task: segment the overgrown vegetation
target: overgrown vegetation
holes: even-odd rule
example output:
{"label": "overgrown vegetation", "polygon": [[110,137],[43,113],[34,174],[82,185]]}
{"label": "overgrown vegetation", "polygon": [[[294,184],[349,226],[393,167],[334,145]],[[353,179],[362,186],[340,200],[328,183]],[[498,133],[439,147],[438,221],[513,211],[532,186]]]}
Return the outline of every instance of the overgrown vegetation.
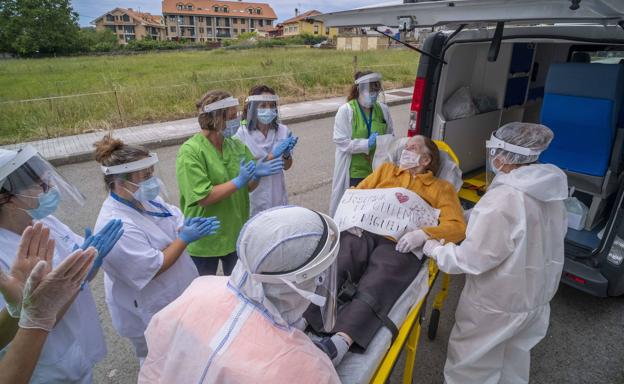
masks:
{"label": "overgrown vegetation", "polygon": [[[209,89],[222,89],[242,98],[254,84],[265,83],[275,88],[284,103],[344,95],[352,81],[355,52],[301,48],[286,49],[229,50],[156,52],[127,56],[89,56],[58,58],[4,60],[0,66],[0,143],[9,143],[85,132],[195,116],[195,102]],[[409,51],[395,50],[357,52],[357,69],[370,68],[383,73],[386,89],[412,85],[419,56]]]}

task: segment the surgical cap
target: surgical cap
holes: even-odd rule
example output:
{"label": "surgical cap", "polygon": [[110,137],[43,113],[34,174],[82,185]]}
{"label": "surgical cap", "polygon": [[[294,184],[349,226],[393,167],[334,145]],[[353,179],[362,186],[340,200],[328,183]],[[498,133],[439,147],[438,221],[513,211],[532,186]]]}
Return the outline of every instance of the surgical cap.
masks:
{"label": "surgical cap", "polygon": [[[321,217],[316,213],[306,208],[291,206],[287,207],[279,207],[264,211],[255,216],[243,227],[238,240],[237,249],[239,260],[230,278],[230,284],[240,295],[266,310],[274,322],[287,326],[298,320],[310,303],[285,284],[271,284],[254,281],[250,275],[252,273],[271,273],[295,270],[304,265],[313,254],[323,236],[324,226]],[[309,282],[314,288],[314,280]]]}
{"label": "surgical cap", "polygon": [[[512,122],[504,125],[494,132],[495,137],[507,143],[537,151],[541,153],[548,147],[554,136],[553,132],[546,126],[539,124],[523,122]],[[502,157],[504,164],[526,164],[535,162],[539,158],[539,154],[533,155],[524,155],[511,152],[501,149],[496,149],[494,156]]]}

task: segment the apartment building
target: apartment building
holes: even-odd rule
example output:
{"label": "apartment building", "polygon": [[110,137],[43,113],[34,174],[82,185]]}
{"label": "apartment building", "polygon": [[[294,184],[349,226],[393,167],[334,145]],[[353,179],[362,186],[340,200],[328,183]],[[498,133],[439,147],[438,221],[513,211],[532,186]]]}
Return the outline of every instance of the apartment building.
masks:
{"label": "apartment building", "polygon": [[162,0],[162,11],[167,31],[167,37],[171,40],[178,40],[183,39],[196,42],[218,41],[224,39],[234,38],[243,33],[256,31],[259,27],[271,27],[277,18],[273,9],[267,3],[255,3],[236,1],[191,0],[182,2],[178,0]]}
{"label": "apartment building", "polygon": [[337,35],[337,28],[329,28],[325,27],[322,21],[313,19],[314,17],[323,13],[316,10],[309,11],[299,14],[297,9],[295,17],[288,19],[282,22],[283,28],[283,37],[296,36],[302,34],[306,34],[322,36],[333,38]]}
{"label": "apartment building", "polygon": [[147,13],[135,11],[131,8],[126,9],[122,8],[116,8],[97,18],[90,23],[94,25],[98,31],[109,29],[117,35],[120,44],[127,44],[128,41],[149,38],[159,40],[166,40],[167,36],[163,17]]}

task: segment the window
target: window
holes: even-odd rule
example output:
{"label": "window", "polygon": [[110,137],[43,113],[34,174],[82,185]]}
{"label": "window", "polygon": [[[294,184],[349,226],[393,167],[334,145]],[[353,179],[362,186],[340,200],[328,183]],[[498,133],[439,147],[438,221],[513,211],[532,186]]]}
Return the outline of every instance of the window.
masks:
{"label": "window", "polygon": [[250,20],[250,25],[249,23],[250,28],[255,28],[255,20],[251,19]]}
{"label": "window", "polygon": [[330,34],[330,28],[325,28],[325,34],[328,35]]}
{"label": "window", "polygon": [[213,6],[214,12],[219,12],[219,7],[218,6],[214,6],[214,8]]}
{"label": "window", "polygon": [[126,14],[124,14],[122,18],[122,19],[124,22],[128,22],[130,21],[130,17]]}
{"label": "window", "polygon": [[130,41],[135,40],[135,36],[131,35],[126,35],[125,38],[126,41]]}
{"label": "window", "polygon": [[191,36],[195,36],[195,28],[188,28],[189,35]]}
{"label": "window", "polygon": [[212,34],[212,29],[210,28],[211,29],[207,29],[207,35],[211,36]]}
{"label": "window", "polygon": [[265,25],[268,26],[272,26],[272,20],[265,20]]}
{"label": "window", "polygon": [[234,18],[232,20],[234,21],[232,22],[234,25],[238,24],[238,19]]}
{"label": "window", "polygon": [[263,25],[263,20],[261,19],[257,21],[259,22],[258,23],[259,27],[262,27]]}
{"label": "window", "polygon": [[318,34],[319,32],[319,27],[316,23],[314,26],[314,34]]}
{"label": "window", "polygon": [[225,5],[222,9],[224,13],[228,13],[229,11],[228,7],[226,6]]}
{"label": "window", "polygon": [[199,33],[202,34],[204,33],[204,28],[202,27],[199,28]]}
{"label": "window", "polygon": [[207,16],[206,21],[207,26],[211,26],[212,24],[212,18],[208,17]]}
{"label": "window", "polygon": [[194,16],[190,16],[189,19],[189,25],[194,25],[195,23],[195,18]]}
{"label": "window", "polygon": [[256,14],[261,14],[262,12],[261,8],[256,8]]}
{"label": "window", "polygon": [[106,21],[112,22],[113,20],[114,22],[114,16],[109,14],[107,15],[106,16]]}
{"label": "window", "polygon": [[240,30],[242,34],[243,33],[246,33],[246,28],[245,30],[244,28]]}
{"label": "window", "polygon": [[176,18],[176,16],[172,15],[171,16],[170,14],[169,19],[171,22],[175,22]]}
{"label": "window", "polygon": [[184,6],[182,3],[178,3],[176,6],[177,9],[179,10],[183,10]]}
{"label": "window", "polygon": [[253,14],[253,8],[248,8],[248,10],[247,10],[249,14]]}
{"label": "window", "polygon": [[216,26],[219,26],[217,27],[221,26],[221,19],[220,17],[216,17]]}
{"label": "window", "polygon": [[133,34],[135,33],[134,26],[130,26],[132,25],[128,26],[124,26],[124,33],[129,34]]}
{"label": "window", "polygon": [[121,41],[122,40],[124,39],[124,35],[118,35],[118,37]]}
{"label": "window", "polygon": [[178,19],[178,24],[180,25],[184,25],[184,18],[183,16],[179,16]]}
{"label": "window", "polygon": [[170,28],[170,32],[172,33],[176,33],[176,28],[175,26],[171,26]]}
{"label": "window", "polygon": [[204,21],[204,17],[199,17],[199,23],[203,23]]}
{"label": "window", "polygon": [[124,28],[120,25],[118,25],[117,28],[118,30],[122,30]]}
{"label": "window", "polygon": [[193,10],[193,5],[192,4],[188,4],[187,7],[188,10]]}
{"label": "window", "polygon": [[230,27],[230,19],[228,18],[223,19],[225,20],[225,27]]}

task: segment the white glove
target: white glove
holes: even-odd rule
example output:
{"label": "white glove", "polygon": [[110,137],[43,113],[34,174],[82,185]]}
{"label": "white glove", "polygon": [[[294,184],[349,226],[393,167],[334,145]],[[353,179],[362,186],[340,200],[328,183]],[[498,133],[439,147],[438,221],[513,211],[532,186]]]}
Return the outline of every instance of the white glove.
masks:
{"label": "white glove", "polygon": [[363,233],[363,229],[358,227],[353,227],[348,229],[347,228],[347,233],[348,232],[358,237],[361,237]]}
{"label": "white glove", "polygon": [[23,299],[23,292],[26,281],[37,263],[41,260],[51,262],[54,252],[55,241],[49,239],[49,229],[40,223],[27,227],[22,234],[15,260],[8,275],[0,270],[0,292],[5,300],[7,310],[11,317],[15,318],[19,318]]}
{"label": "white glove", "polygon": [[79,249],[69,256],[51,272],[49,263],[43,260],[38,262],[29,276],[24,289],[22,308],[19,323],[20,328],[36,328],[49,331],[53,328],[56,322],[58,312],[69,302],[74,298],[93,263],[97,251],[91,247],[86,250]]}
{"label": "white glove", "polygon": [[429,257],[433,257],[433,255],[436,249],[443,246],[444,242],[444,240],[439,241],[434,239],[433,239],[426,241],[426,242],[423,248],[423,253]]}
{"label": "white glove", "polygon": [[398,252],[407,253],[413,250],[422,246],[429,237],[424,231],[420,230],[416,230],[414,231],[408,232],[403,235],[398,242],[395,248]]}

